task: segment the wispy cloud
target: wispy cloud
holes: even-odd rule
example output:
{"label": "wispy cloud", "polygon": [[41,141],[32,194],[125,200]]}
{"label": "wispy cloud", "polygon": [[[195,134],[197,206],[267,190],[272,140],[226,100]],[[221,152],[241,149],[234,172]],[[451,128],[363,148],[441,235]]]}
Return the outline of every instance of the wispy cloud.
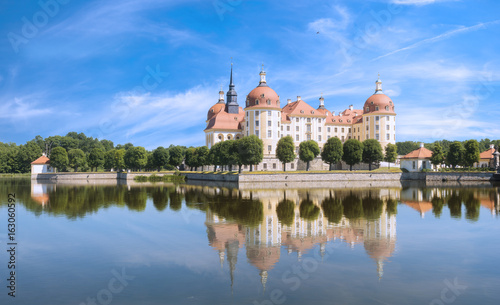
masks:
{"label": "wispy cloud", "polygon": [[493,21],[484,23],[480,23],[476,25],[468,27],[462,26],[460,28],[443,33],[434,37],[422,40],[406,47],[401,48],[380,56],[373,59],[372,61],[375,61],[385,57],[393,55],[397,53],[413,49],[419,47],[423,45],[432,43],[446,39],[456,35],[469,32],[474,31],[485,28],[490,25],[495,25],[500,23],[500,20]]}
{"label": "wispy cloud", "polygon": [[453,1],[457,1],[455,0],[392,0],[391,2],[395,4],[404,5],[415,5],[419,6],[431,4],[439,2]]}
{"label": "wispy cloud", "polygon": [[26,102],[32,98],[26,97],[28,98],[22,98],[15,98],[12,100],[7,102],[0,106],[0,119],[7,119],[17,121],[22,121],[24,120],[47,115],[52,113],[53,109],[45,107],[42,107],[38,104],[34,102]]}

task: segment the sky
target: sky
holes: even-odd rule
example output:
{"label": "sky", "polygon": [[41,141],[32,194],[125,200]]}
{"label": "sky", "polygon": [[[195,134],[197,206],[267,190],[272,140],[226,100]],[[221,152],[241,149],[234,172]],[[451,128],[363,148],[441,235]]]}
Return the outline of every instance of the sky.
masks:
{"label": "sky", "polygon": [[88,136],[111,140],[116,144],[131,143],[151,149],[172,144],[191,146],[205,145],[206,111],[217,102],[220,88],[227,92],[232,61],[239,104],[244,105],[245,97],[258,83],[262,64],[267,74],[267,83],[279,94],[283,107],[288,99],[296,100],[298,95],[316,109],[323,94],[328,110],[339,112],[351,106],[360,110],[367,98],[373,94],[378,73],[383,82],[383,90],[394,102],[397,115],[396,141],[422,141],[500,138],[500,57],[500,0],[336,0],[327,1],[235,0],[169,0],[115,1],[105,0],[87,1],[65,0],[15,1],[0,0],[0,142],[23,144],[37,136],[64,135],[70,131],[83,132]]}

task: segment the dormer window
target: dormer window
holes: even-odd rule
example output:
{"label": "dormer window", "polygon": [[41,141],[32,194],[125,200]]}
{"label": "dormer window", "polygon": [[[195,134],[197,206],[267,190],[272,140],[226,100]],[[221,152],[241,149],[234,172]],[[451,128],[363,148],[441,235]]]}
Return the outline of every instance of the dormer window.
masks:
{"label": "dormer window", "polygon": [[389,111],[389,106],[386,106],[385,109],[387,111]]}
{"label": "dormer window", "polygon": [[339,119],[339,122],[343,122],[343,120],[341,119]]}
{"label": "dormer window", "polygon": [[372,100],[370,104],[373,105],[374,103]]}
{"label": "dormer window", "polygon": [[311,110],[311,113],[314,114],[314,112],[315,111]]}
{"label": "dormer window", "polygon": [[264,94],[260,94],[262,95],[259,97],[264,98]]}
{"label": "dormer window", "polygon": [[259,105],[259,100],[257,98],[255,101],[256,106],[257,105]]}
{"label": "dormer window", "polygon": [[369,112],[369,107],[366,107],[366,112]]}
{"label": "dormer window", "polygon": [[269,105],[271,105],[271,100],[269,98],[267,101],[268,106]]}
{"label": "dormer window", "polygon": [[300,113],[304,113],[304,110],[300,110]]}
{"label": "dormer window", "polygon": [[375,108],[376,111],[379,111],[379,107],[377,105]]}

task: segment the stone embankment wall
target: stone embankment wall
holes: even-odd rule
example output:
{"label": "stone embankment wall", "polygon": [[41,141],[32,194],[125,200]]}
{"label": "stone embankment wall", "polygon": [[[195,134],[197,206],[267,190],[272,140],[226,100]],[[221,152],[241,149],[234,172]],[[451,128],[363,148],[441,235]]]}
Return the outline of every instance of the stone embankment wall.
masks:
{"label": "stone embankment wall", "polygon": [[30,179],[37,180],[62,181],[87,180],[133,180],[137,176],[146,176],[148,177],[152,175],[162,176],[165,175],[171,175],[174,173],[124,173],[108,172],[103,173],[52,173],[32,174]]}
{"label": "stone embankment wall", "polygon": [[228,182],[252,183],[263,182],[307,182],[350,181],[418,181],[439,182],[446,181],[492,181],[493,173],[400,173],[360,173],[356,172],[350,173],[297,173],[289,172],[291,173],[248,174],[244,173],[239,175],[235,174],[213,174],[189,173],[183,174],[187,180],[225,181]]}

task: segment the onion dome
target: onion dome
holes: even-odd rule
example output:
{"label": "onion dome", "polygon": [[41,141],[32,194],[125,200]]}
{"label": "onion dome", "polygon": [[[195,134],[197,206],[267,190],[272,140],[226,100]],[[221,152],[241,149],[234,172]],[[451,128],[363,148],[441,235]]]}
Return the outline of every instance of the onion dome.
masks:
{"label": "onion dome", "polygon": [[276,92],[267,85],[266,78],[266,72],[262,70],[260,73],[260,82],[258,86],[254,89],[247,95],[246,104],[246,108],[252,107],[281,109],[280,104],[279,97]]}
{"label": "onion dome", "polygon": [[378,113],[388,113],[395,114],[394,108],[394,104],[390,98],[387,95],[383,94],[382,87],[382,82],[379,77],[376,82],[376,90],[374,94],[367,99],[364,105],[363,110],[364,114],[377,112]]}

